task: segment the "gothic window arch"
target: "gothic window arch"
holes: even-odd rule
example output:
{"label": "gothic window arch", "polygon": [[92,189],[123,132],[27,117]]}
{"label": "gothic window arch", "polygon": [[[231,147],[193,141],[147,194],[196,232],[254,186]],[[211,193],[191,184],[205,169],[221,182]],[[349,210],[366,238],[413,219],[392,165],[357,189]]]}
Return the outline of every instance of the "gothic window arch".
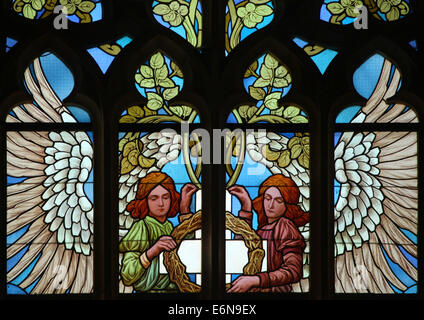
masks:
{"label": "gothic window arch", "polygon": [[419,115],[415,108],[404,102],[396,95],[408,82],[403,80],[405,76],[395,63],[383,54],[375,53],[359,66],[352,75],[353,85],[358,95],[365,99],[363,103],[339,109],[334,126],[334,195],[334,293],[417,293],[419,288],[417,280],[419,255],[417,238],[419,214],[419,182],[418,167],[420,156],[418,150]]}
{"label": "gothic window arch", "polygon": [[27,98],[18,98],[8,111],[4,121],[7,156],[6,176],[7,180],[7,211],[6,241],[7,293],[11,295],[44,294],[92,294],[94,290],[95,270],[94,253],[98,247],[94,245],[96,212],[94,174],[95,170],[95,159],[93,117],[81,100],[74,97],[68,99],[76,85],[74,74],[55,53],[47,51],[34,58],[21,76],[22,86],[26,91]]}

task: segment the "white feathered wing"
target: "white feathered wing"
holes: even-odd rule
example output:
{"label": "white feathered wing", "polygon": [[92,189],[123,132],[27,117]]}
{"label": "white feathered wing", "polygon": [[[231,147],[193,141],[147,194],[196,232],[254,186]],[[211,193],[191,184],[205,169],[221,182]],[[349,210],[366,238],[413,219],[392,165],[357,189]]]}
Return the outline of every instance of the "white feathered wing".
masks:
{"label": "white feathered wing", "polygon": [[[27,250],[16,264],[7,274],[7,281],[11,282],[25,272],[30,271],[19,286],[24,289],[37,281],[30,294],[83,293],[91,293],[93,289],[93,205],[84,191],[84,185],[88,181],[93,161],[93,145],[87,133],[79,131],[55,132],[7,131],[7,175],[18,178],[26,178],[25,180],[7,187],[7,234],[9,235],[28,226],[27,231],[17,240],[7,246],[7,259],[12,257],[28,246]],[[44,75],[39,58],[33,61],[34,74],[27,68],[24,75],[25,83],[35,102],[13,108],[14,115],[7,115],[7,122],[14,123],[32,122],[55,123],[77,121],[62,103],[50,86]]]}
{"label": "white feathered wing", "polygon": [[[339,185],[339,195],[335,202],[334,219],[335,253],[335,292],[354,293],[358,292],[381,293],[393,293],[394,287],[403,292],[408,289],[391,268],[386,257],[399,266],[413,280],[417,281],[417,268],[407,258],[403,251],[417,259],[417,246],[401,229],[417,235],[418,182],[417,178],[417,132],[366,132],[360,133],[344,132],[335,147],[335,179]],[[367,103],[358,113],[352,122],[391,123],[401,122],[406,123],[418,122],[415,112],[402,104],[395,104],[391,109],[386,100],[395,94],[401,80],[399,70],[395,69],[394,76],[390,79],[392,64],[385,60],[380,79],[374,92]]]}

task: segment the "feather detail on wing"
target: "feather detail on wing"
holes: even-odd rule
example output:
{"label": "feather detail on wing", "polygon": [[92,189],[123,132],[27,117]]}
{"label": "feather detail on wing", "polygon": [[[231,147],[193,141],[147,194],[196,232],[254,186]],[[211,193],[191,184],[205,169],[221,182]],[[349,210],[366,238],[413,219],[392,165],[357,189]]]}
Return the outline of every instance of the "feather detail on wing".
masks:
{"label": "feather detail on wing", "polygon": [[[298,187],[300,192],[299,201],[299,205],[305,213],[309,211],[310,197],[310,180],[309,169],[301,165],[298,159],[291,159],[289,163],[285,163],[285,167],[281,167],[282,159],[288,150],[289,138],[274,132],[260,132],[248,133],[246,137],[246,147],[250,157],[254,161],[262,164],[273,174],[281,174],[292,179]],[[309,259],[310,250],[309,241],[309,222],[298,229],[306,242],[306,247],[303,254],[303,276],[300,281],[292,285],[292,292],[309,292],[309,268],[310,264]],[[303,147],[309,157],[309,143]]]}
{"label": "feather detail on wing", "polygon": [[[418,165],[417,150],[417,132],[376,132],[362,133],[344,132],[335,146],[335,191],[334,228],[335,242],[335,291],[352,293],[359,292],[382,293],[403,292],[409,289],[404,279],[410,277],[409,286],[417,280],[417,245],[416,241],[418,197],[417,170]],[[394,95],[399,87],[401,79],[400,71],[385,59],[379,81],[373,94],[352,122],[382,122],[387,123],[404,122],[418,122],[415,112],[410,108],[401,104],[389,105],[386,100]]]}
{"label": "feather detail on wing", "polygon": [[[21,253],[20,259],[9,268],[7,275],[7,281],[15,284],[33,294],[60,293],[92,293],[93,275],[93,206],[85,191],[86,184],[88,184],[93,162],[93,145],[87,133],[78,131],[60,132],[7,131],[7,175],[22,180],[7,187],[7,234],[12,237],[7,249],[7,260]],[[30,122],[52,123],[77,122],[53,91],[43,72],[39,57],[33,61],[33,69],[27,68],[24,74],[25,85],[35,101],[14,107],[7,117],[7,122],[19,123]]]}

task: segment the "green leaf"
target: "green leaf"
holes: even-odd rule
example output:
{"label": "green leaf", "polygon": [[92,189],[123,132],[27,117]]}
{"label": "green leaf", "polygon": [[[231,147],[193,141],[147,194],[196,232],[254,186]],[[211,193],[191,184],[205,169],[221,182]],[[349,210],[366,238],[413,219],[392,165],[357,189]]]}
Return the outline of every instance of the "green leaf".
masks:
{"label": "green leaf", "polygon": [[141,118],[144,116],[144,112],[142,108],[139,106],[132,106],[128,108],[128,114],[134,117]]}
{"label": "green leaf", "polygon": [[249,89],[249,93],[254,99],[259,100],[263,100],[266,94],[264,90],[261,88],[256,88],[252,86],[250,86]]}
{"label": "green leaf", "polygon": [[270,80],[265,79],[261,77],[259,77],[253,84],[254,87],[258,88],[262,88],[267,86],[270,85]]}
{"label": "green leaf", "polygon": [[310,154],[310,145],[308,144],[306,145],[304,145],[304,151],[305,155],[309,156]]}
{"label": "green leaf", "polygon": [[156,52],[150,59],[150,66],[155,69],[158,69],[162,67],[164,63],[164,59],[163,55],[159,52]]}
{"label": "green leaf", "polygon": [[126,144],[125,145],[123,149],[122,155],[125,157],[128,157],[129,153],[134,150],[136,149],[136,145],[135,141],[131,141]]}
{"label": "green leaf", "polygon": [[310,138],[309,136],[305,136],[301,138],[301,142],[303,146],[311,144],[310,143]]}
{"label": "green leaf", "polygon": [[296,107],[292,106],[290,106],[285,109],[283,114],[285,118],[290,119],[288,118],[292,118],[300,114],[300,109]]}
{"label": "green leaf", "polygon": [[290,119],[290,122],[295,123],[308,123],[308,121],[306,117],[299,115],[297,116],[296,116]]}
{"label": "green leaf", "polygon": [[273,13],[273,9],[270,7],[266,5],[260,5],[256,7],[255,12],[257,14],[261,16],[268,16],[272,14]]}
{"label": "green leaf", "polygon": [[275,78],[272,84],[274,86],[272,87],[279,88],[283,88],[288,86],[289,84],[289,82],[284,78]]}
{"label": "green leaf", "polygon": [[297,161],[298,159],[299,164],[303,167],[307,169],[309,168],[310,156],[304,152],[298,157]]}
{"label": "green leaf", "polygon": [[144,88],[154,88],[155,86],[155,81],[152,79],[144,79],[140,81],[139,85]]}
{"label": "green leaf", "polygon": [[170,10],[169,6],[163,4],[159,4],[153,8],[153,12],[158,15],[160,15],[162,16],[169,13],[170,11]]}
{"label": "green leaf", "polygon": [[250,106],[247,112],[247,115],[249,119],[255,115],[258,110],[259,109],[255,106],[251,106],[251,108]]}
{"label": "green leaf", "polygon": [[122,152],[123,149],[125,145],[128,141],[128,139],[126,138],[122,138],[119,142],[118,146],[118,150]]}
{"label": "green leaf", "polygon": [[251,106],[245,105],[244,106],[240,106],[238,109],[238,111],[241,117],[245,118],[246,120],[248,117],[247,112],[250,107]]}
{"label": "green leaf", "polygon": [[172,60],[170,64],[171,68],[175,74],[177,76],[181,78],[183,78],[183,74],[181,70],[177,64],[174,62]]}
{"label": "green leaf", "polygon": [[23,16],[30,19],[34,19],[36,15],[36,11],[34,10],[30,4],[25,4],[23,8]]}
{"label": "green leaf", "polygon": [[266,96],[264,102],[265,106],[270,110],[275,110],[279,108],[278,103],[278,101],[281,97],[281,92],[275,92]]}
{"label": "green leaf", "polygon": [[191,114],[192,110],[192,108],[187,106],[172,106],[168,108],[176,115],[181,118],[184,118]]}
{"label": "green leaf", "polygon": [[249,67],[246,71],[244,77],[247,78],[251,76],[256,76],[256,70],[258,66],[258,62],[256,61],[254,61]]}
{"label": "green leaf", "polygon": [[344,8],[340,3],[334,2],[332,3],[327,4],[327,9],[334,15],[338,15],[344,12],[345,9]]}
{"label": "green leaf", "polygon": [[166,79],[159,79],[158,81],[158,85],[164,88],[170,88],[175,87],[175,83],[170,79],[168,78],[164,78]]}
{"label": "green leaf", "polygon": [[400,9],[400,14],[403,15],[407,15],[409,12],[409,7],[407,3],[405,2],[401,2],[403,3],[399,4],[398,8]]}
{"label": "green leaf", "polygon": [[240,106],[238,109],[238,111],[241,117],[245,118],[247,120],[249,119],[257,112],[258,108],[254,106],[244,105],[245,106]]}
{"label": "green leaf", "polygon": [[264,61],[265,65],[269,68],[273,69],[277,68],[278,64],[279,64],[277,60],[271,55],[270,54],[266,54]]}
{"label": "green leaf", "polygon": [[290,149],[291,153],[291,158],[294,159],[298,158],[301,153],[303,150],[302,146],[300,144],[296,144]]}
{"label": "green leaf", "polygon": [[284,66],[279,66],[275,71],[275,76],[279,78],[281,78],[287,75],[288,71],[287,70]]}
{"label": "green leaf", "polygon": [[270,114],[278,116],[281,116],[279,117],[283,116],[283,112],[285,107],[283,106],[275,110],[272,110],[270,113]]}
{"label": "green leaf", "polygon": [[143,77],[146,78],[153,78],[154,73],[152,68],[151,67],[146,65],[142,65],[140,68],[140,72]]}
{"label": "green leaf", "polygon": [[163,80],[167,78],[169,73],[168,70],[168,68],[166,64],[163,64],[162,67],[159,68],[155,70],[155,75],[158,80]]}
{"label": "green leaf", "polygon": [[119,122],[122,123],[134,123],[138,120],[133,116],[129,115],[125,115],[121,117]]}
{"label": "green leaf", "polygon": [[261,67],[260,72],[260,74],[263,79],[270,80],[273,78],[274,74],[273,69],[268,68],[264,63]]}
{"label": "green leaf", "polygon": [[269,161],[277,161],[280,156],[280,152],[274,151],[269,148],[269,145],[264,145],[262,148],[262,153],[265,158]]}
{"label": "green leaf", "polygon": [[41,10],[45,2],[46,1],[38,0],[32,0],[32,4],[31,2],[33,8],[38,11]]}
{"label": "green leaf", "polygon": [[147,104],[147,108],[148,108],[151,110],[155,111],[163,107],[163,98],[159,95],[155,93],[151,92],[148,92],[147,95],[148,100]]}
{"label": "green leaf", "polygon": [[399,19],[400,17],[400,12],[398,8],[396,7],[392,7],[390,11],[386,14],[388,21],[395,21]]}
{"label": "green leaf", "polygon": [[301,139],[298,137],[293,137],[289,140],[288,144],[288,148],[290,149],[294,147],[293,146],[301,143]]}
{"label": "green leaf", "polygon": [[121,174],[126,174],[130,172],[136,167],[132,165],[127,158],[123,158],[121,162],[121,171],[120,169]]}
{"label": "green leaf", "polygon": [[156,115],[158,113],[155,111],[153,111],[148,108],[146,107],[148,106],[143,106],[144,116],[147,117]]}
{"label": "green leaf", "polygon": [[290,156],[290,152],[289,150],[285,150],[281,152],[280,157],[279,157],[277,162],[279,167],[281,168],[285,168],[286,167],[290,164],[291,160]]}
{"label": "green leaf", "polygon": [[89,1],[82,1],[78,6],[77,4],[78,9],[82,12],[87,13],[91,12],[95,7],[96,6],[93,2]]}
{"label": "green leaf", "polygon": [[133,150],[129,153],[127,157],[129,162],[130,162],[131,165],[136,166],[138,163],[138,157],[140,153],[139,152],[139,151],[135,149],[136,150]]}
{"label": "green leaf", "polygon": [[135,76],[135,81],[140,84],[140,82],[144,79],[142,75],[138,73],[136,73]]}
{"label": "green leaf", "polygon": [[138,163],[142,168],[146,169],[150,168],[154,165],[155,161],[155,159],[149,158],[147,158],[141,155],[139,155],[138,159]]}
{"label": "green leaf", "polygon": [[386,13],[389,12],[391,8],[391,4],[386,1],[382,2],[380,2],[379,8],[380,6],[380,10],[382,13]]}
{"label": "green leaf", "polygon": [[179,91],[179,87],[177,85],[176,87],[165,89],[163,93],[163,96],[165,100],[170,100],[178,95]]}

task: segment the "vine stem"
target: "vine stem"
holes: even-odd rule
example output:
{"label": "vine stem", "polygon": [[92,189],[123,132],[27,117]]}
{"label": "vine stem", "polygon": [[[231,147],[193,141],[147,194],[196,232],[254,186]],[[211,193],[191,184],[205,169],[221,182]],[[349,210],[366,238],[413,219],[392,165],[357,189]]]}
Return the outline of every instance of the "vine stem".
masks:
{"label": "vine stem", "polygon": [[[166,112],[171,116],[173,115],[173,112],[169,109],[165,103],[162,104],[164,105],[162,105]],[[162,95],[162,93],[161,93],[158,85],[156,85],[155,88],[158,95],[162,97],[163,100],[165,100]],[[156,80],[155,81],[156,83]]]}
{"label": "vine stem", "polygon": [[262,104],[262,105],[254,115],[248,122],[249,123],[253,123],[257,122],[257,120],[259,116],[265,108],[265,103]]}
{"label": "vine stem", "polygon": [[196,11],[196,16],[198,23],[198,34],[197,47],[200,48],[202,44],[203,40],[203,23],[202,16],[200,12]]}
{"label": "vine stem", "polygon": [[240,36],[241,30],[242,30],[244,25],[243,26],[242,20],[238,18],[236,21],[234,28],[232,31],[230,39],[230,48],[233,49],[239,44],[240,40]]}
{"label": "vine stem", "polygon": [[198,0],[192,0],[190,1],[189,10],[189,18],[192,24],[194,25],[195,21],[196,10],[197,8]]}
{"label": "vine stem", "polygon": [[178,117],[174,115],[170,116],[162,115],[156,115],[154,116],[149,116],[145,118],[140,119],[137,123],[158,123],[168,121],[174,121],[180,123],[181,123],[182,120]]}
{"label": "vine stem", "polygon": [[239,123],[243,123],[243,121],[237,109],[234,109],[233,111],[233,115],[234,114],[236,119],[238,122]]}
{"label": "vine stem", "polygon": [[194,185],[196,185],[200,190],[201,188],[201,184],[197,178],[195,173],[190,159],[189,142],[189,133],[185,132],[182,137],[182,151],[183,155],[184,163],[186,167],[188,176]]}
{"label": "vine stem", "polygon": [[189,123],[193,123],[193,122],[197,115],[197,113],[194,109],[191,114],[190,115],[190,116],[187,121]]}
{"label": "vine stem", "polygon": [[[246,138],[245,133],[246,132],[242,131],[241,136],[240,148],[240,152],[239,159],[238,159],[236,167],[231,177],[226,186],[227,189],[235,184],[241,172],[244,163],[244,159],[246,150]],[[232,149],[228,152],[232,152]]]}
{"label": "vine stem", "polygon": [[186,31],[187,37],[187,41],[195,47],[197,46],[197,36],[193,26],[188,18],[186,16],[183,21],[183,25]]}
{"label": "vine stem", "polygon": [[234,26],[234,22],[237,18],[237,15],[235,6],[233,0],[229,0],[231,1],[228,1],[228,5],[230,17],[231,24],[232,28]]}

